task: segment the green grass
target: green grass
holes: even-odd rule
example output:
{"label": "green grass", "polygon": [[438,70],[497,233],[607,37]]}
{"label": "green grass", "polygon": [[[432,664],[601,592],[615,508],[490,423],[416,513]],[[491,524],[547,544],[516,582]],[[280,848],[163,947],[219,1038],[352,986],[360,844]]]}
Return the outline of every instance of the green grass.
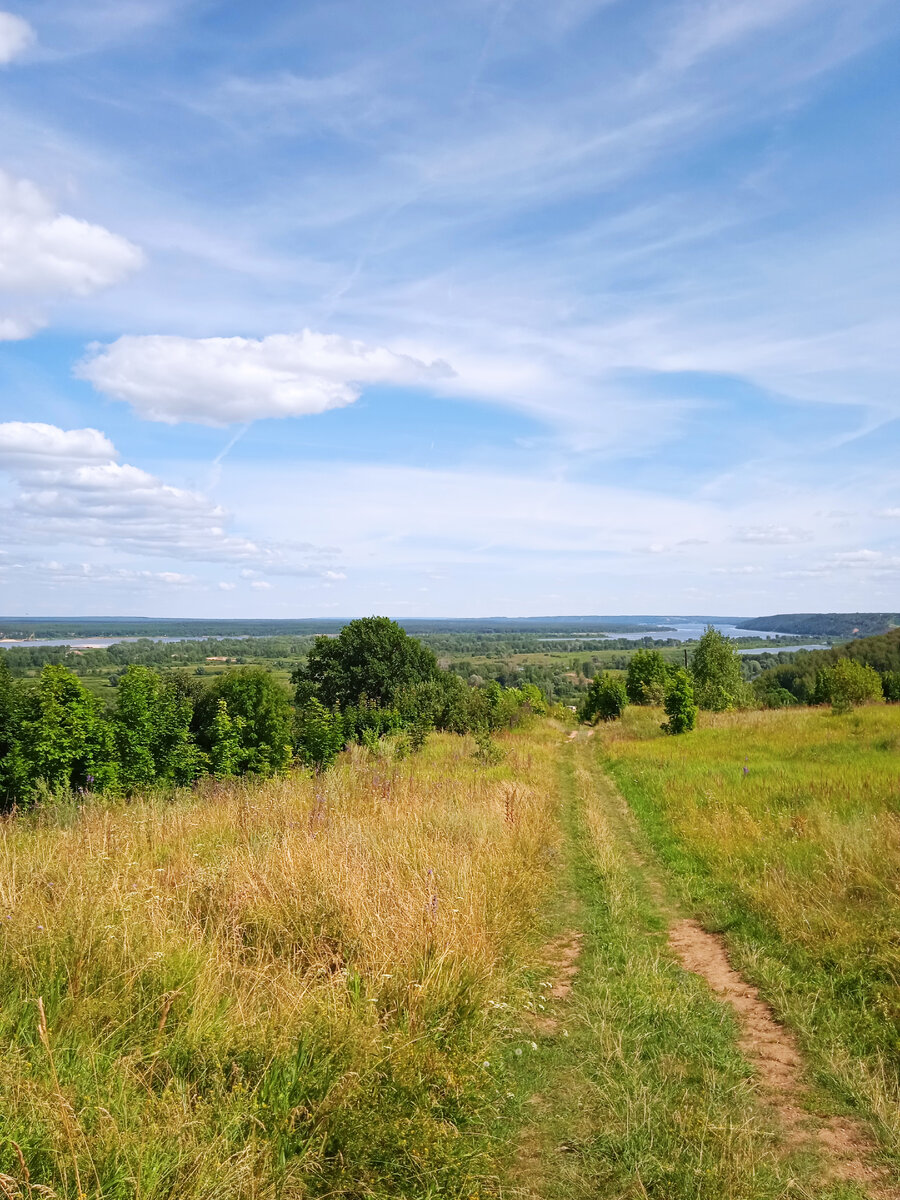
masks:
{"label": "green grass", "polygon": [[561,778],[562,818],[566,834],[565,885],[558,895],[554,926],[583,923],[585,934],[582,968],[571,999],[556,1009],[561,1026],[526,1063],[527,1076],[516,1087],[540,1097],[531,1107],[532,1123],[513,1171],[525,1193],[549,1200],[648,1197],[669,1200],[773,1200],[777,1198],[859,1196],[854,1188],[816,1183],[816,1161],[788,1155],[756,1100],[750,1068],[736,1046],[737,1029],[730,1008],[717,1000],[703,982],[683,971],[666,948],[663,915],[645,888],[641,870],[629,866],[627,836],[614,819],[615,799],[601,772],[588,769],[589,751],[582,745],[569,747]]}
{"label": "green grass", "polygon": [[[475,764],[471,739],[436,735],[422,754],[400,763],[354,750],[322,780],[301,775],[256,786],[211,784],[197,791],[48,810],[0,823],[0,1169],[25,1194],[25,1173],[50,1196],[115,1200],[349,1197],[372,1200],[494,1196],[497,1137],[510,1106],[503,1080],[482,1065],[502,1055],[508,1008],[521,1008],[525,966],[537,952],[539,911],[552,881],[554,838],[551,766],[559,734],[536,722],[533,729],[503,736],[504,762],[488,770]],[[40,1026],[39,996],[47,1010],[47,1033]]]}
{"label": "green grass", "polygon": [[696,733],[671,739],[659,733],[660,713],[632,708],[618,727],[604,730],[601,751],[654,848],[676,877],[686,905],[725,934],[736,962],[759,986],[778,1014],[796,1030],[818,1085],[847,1108],[871,1120],[886,1152],[896,1163],[900,1157],[900,726],[900,708],[875,706],[841,717],[820,709],[705,715]]}

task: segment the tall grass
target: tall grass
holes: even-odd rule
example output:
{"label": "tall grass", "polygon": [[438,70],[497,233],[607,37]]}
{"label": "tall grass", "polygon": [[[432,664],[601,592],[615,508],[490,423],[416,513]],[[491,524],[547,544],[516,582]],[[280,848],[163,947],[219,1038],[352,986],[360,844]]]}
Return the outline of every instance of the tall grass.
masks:
{"label": "tall grass", "polygon": [[705,715],[703,727],[689,737],[669,738],[659,734],[659,712],[632,709],[618,726],[604,731],[603,749],[622,788],[656,846],[681,880],[685,896],[710,920],[724,929],[742,966],[761,984],[767,997],[797,1029],[819,1080],[851,1107],[872,1118],[888,1150],[900,1155],[900,730],[900,709],[875,705],[844,717],[815,708]]}
{"label": "tall grass", "polygon": [[53,808],[0,823],[0,1165],[10,1194],[43,1185],[55,1196],[121,1198],[492,1196],[491,1123],[504,1099],[483,1064],[502,1032],[495,1016],[521,985],[520,964],[534,955],[538,911],[549,888],[555,831],[550,771],[557,734],[543,726],[502,736],[506,761],[489,769],[474,762],[470,739],[434,737],[423,754],[399,763],[353,752],[327,777],[296,776],[259,786],[232,784],[114,804],[89,800],[75,809]]}

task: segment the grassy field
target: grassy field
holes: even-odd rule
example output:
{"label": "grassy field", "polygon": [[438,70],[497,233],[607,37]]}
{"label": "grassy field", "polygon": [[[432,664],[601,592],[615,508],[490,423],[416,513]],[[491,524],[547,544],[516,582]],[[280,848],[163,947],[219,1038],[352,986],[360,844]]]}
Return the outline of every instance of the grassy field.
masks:
{"label": "grassy field", "polygon": [[702,716],[702,728],[688,737],[669,738],[659,733],[660,713],[632,708],[621,723],[604,729],[601,752],[655,849],[676,880],[685,903],[711,927],[724,930],[735,961],[757,983],[778,1014],[797,1031],[817,1084],[847,1107],[871,1119],[887,1152],[897,1161],[900,1151],[900,708],[875,705],[841,717],[820,708]]}
{"label": "grassy field", "polygon": [[538,724],[531,732],[504,738],[505,762],[487,769],[474,762],[469,738],[435,737],[421,756],[398,763],[355,753],[320,781],[300,776],[259,787],[223,786],[119,805],[98,803],[0,823],[0,1169],[26,1193],[24,1177],[65,1197],[423,1197],[490,1196],[496,1191],[491,1134],[510,1102],[489,1063],[526,986],[523,964],[534,961],[539,911],[551,882],[554,841],[552,763],[558,732]]}
{"label": "grassy field", "polygon": [[[814,1144],[792,1140],[764,1099],[732,1008],[681,963],[668,935],[672,923],[693,912],[726,932],[736,961],[800,1036],[822,1114],[850,1106],[873,1120],[888,1150],[896,1146],[898,710],[880,707],[844,717],[794,710],[707,717],[695,735],[666,739],[653,710],[636,710],[590,737],[544,719],[499,737],[503,761],[481,766],[472,739],[435,735],[421,754],[397,761],[389,744],[377,757],[355,748],[321,779],[300,774],[262,784],[218,784],[123,802],[88,799],[0,821],[0,1197],[108,1200],[589,1200],[847,1200],[892,1195],[834,1177]],[[607,771],[617,777],[640,824],[634,824]]]}

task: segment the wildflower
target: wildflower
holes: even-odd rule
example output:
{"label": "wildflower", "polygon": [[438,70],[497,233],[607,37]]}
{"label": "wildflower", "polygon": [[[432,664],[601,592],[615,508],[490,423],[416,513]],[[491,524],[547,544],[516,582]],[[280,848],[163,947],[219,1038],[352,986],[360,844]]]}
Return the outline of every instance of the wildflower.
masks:
{"label": "wildflower", "polygon": [[516,1048],[515,1051],[515,1055],[517,1056],[521,1056],[523,1052],[521,1048]]}
{"label": "wildflower", "polygon": [[482,1063],[483,1068],[489,1068],[491,1064],[490,1065],[490,1061],[486,1060]]}
{"label": "wildflower", "polygon": [[530,1044],[531,1048],[531,1049],[537,1051],[538,1047],[536,1043],[532,1041]]}

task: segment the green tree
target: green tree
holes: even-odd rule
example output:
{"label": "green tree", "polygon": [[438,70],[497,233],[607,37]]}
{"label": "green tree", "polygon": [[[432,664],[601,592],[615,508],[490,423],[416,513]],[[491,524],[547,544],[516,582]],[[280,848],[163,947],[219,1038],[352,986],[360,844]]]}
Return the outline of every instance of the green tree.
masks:
{"label": "green tree", "polygon": [[214,681],[198,702],[195,719],[200,747],[209,753],[214,739],[213,726],[219,711],[219,700],[225,700],[228,716],[234,728],[240,723],[240,752],[234,766],[234,773],[249,772],[264,776],[284,771],[291,762],[294,727],[294,714],[289,694],[273,674],[262,667],[249,667],[226,672]]}
{"label": "green tree", "polygon": [[208,759],[212,773],[218,779],[223,779],[238,773],[245,756],[242,737],[244,724],[243,720],[239,715],[232,720],[226,699],[220,698],[216,702],[215,712],[208,730]]}
{"label": "green tree", "polygon": [[657,650],[636,650],[629,663],[626,678],[626,689],[629,701],[637,705],[661,704],[664,698],[668,673],[667,664],[662,654]]}
{"label": "green tree", "polygon": [[303,763],[311,768],[318,774],[331,766],[345,745],[344,723],[340,713],[326,709],[314,696],[307,701],[298,714],[297,731],[297,741],[298,755]]}
{"label": "green tree", "polygon": [[200,754],[191,732],[193,705],[185,690],[174,678],[166,677],[149,667],[133,665],[126,668],[119,681],[115,714],[115,733],[123,783],[131,787],[145,785],[158,781],[191,782],[201,771]]}
{"label": "green tree", "polygon": [[599,719],[609,721],[621,717],[628,702],[625,684],[621,678],[608,673],[604,673],[595,677],[589,687],[579,710],[579,719],[585,722],[592,723]]}
{"label": "green tree", "polygon": [[708,626],[692,656],[691,669],[694,681],[695,698],[701,708],[712,711],[725,711],[747,703],[748,692],[742,677],[740,657],[728,640],[712,626]]}
{"label": "green tree", "polygon": [[830,702],[835,712],[850,712],[855,706],[877,701],[883,699],[882,679],[874,668],[849,658],[841,658],[831,667],[822,672],[823,678],[821,682],[826,702]]}
{"label": "green tree", "polygon": [[0,657],[0,811],[16,802],[24,781],[24,765],[22,758],[20,741],[21,733],[21,709],[19,689],[9,672],[4,653]]}
{"label": "green tree", "polygon": [[101,702],[88,691],[72,671],[60,665],[48,665],[43,668],[37,685],[22,693],[21,750],[26,787],[31,788],[41,779],[52,790],[75,788],[98,791],[114,786],[118,778],[118,764],[113,727],[105,716]]}
{"label": "green tree", "polygon": [[695,728],[699,708],[695,702],[693,682],[688,672],[681,667],[669,673],[664,700],[664,707],[668,720],[662,727],[668,733],[675,735],[687,732]]}
{"label": "green tree", "polygon": [[882,688],[885,700],[892,702],[896,702],[900,701],[900,671],[887,671],[882,676]]}
{"label": "green tree", "polygon": [[305,663],[298,667],[292,675],[298,705],[302,706],[313,695],[329,708],[340,708],[359,704],[364,697],[379,706],[393,707],[399,692],[410,686],[439,678],[440,669],[433,653],[409,635],[395,622],[385,617],[368,617],[349,622],[336,638],[317,636]]}

